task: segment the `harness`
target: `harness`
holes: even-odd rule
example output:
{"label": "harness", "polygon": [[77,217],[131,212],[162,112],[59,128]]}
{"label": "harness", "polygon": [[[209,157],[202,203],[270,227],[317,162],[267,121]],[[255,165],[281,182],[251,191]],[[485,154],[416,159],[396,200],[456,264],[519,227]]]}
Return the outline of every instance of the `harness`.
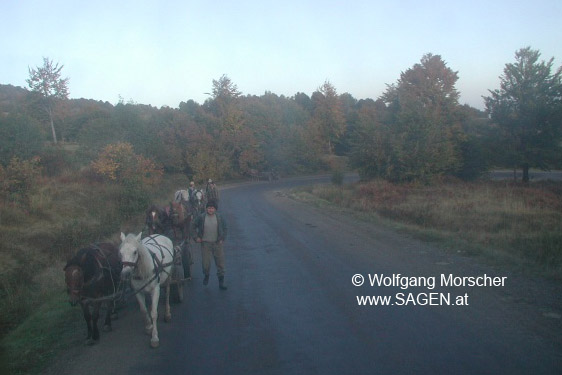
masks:
{"label": "harness", "polygon": [[[164,250],[172,256],[172,261],[164,263],[158,258],[154,252],[147,248],[148,252],[151,256],[154,267],[154,275],[149,278],[146,283],[145,283],[131,294],[126,294],[127,297],[131,297],[143,291],[152,281],[157,280],[160,282],[160,276],[163,271],[169,275],[171,274],[164,269],[174,263],[174,260],[176,249],[171,250],[155,241],[158,234],[147,236],[149,240],[146,244],[150,244],[157,248],[160,252],[161,259],[164,259]],[[114,287],[114,294],[94,299],[90,299],[84,298],[83,303],[101,302],[107,300],[112,300],[115,304],[117,300],[125,298],[125,285],[126,280],[121,279],[116,289],[112,274],[112,279]],[[138,257],[136,262],[122,262],[122,266],[129,266],[136,269],[138,262]],[[102,253],[108,265],[109,265],[109,261],[101,249],[96,246],[101,254]],[[143,279],[137,276],[132,278],[136,280],[141,280]],[[111,267],[108,268],[111,272]],[[96,258],[98,262],[100,261]]]}
{"label": "harness", "polygon": [[80,301],[85,304],[96,302],[101,302],[106,300],[111,299],[120,294],[122,289],[122,281],[120,281],[118,286],[113,276],[113,269],[109,260],[102,248],[100,248],[98,244],[92,244],[90,245],[96,252],[94,258],[99,268],[95,275],[89,280],[82,285],[82,290],[90,287],[96,283],[101,281],[104,277],[104,270],[107,270],[109,273],[112,285],[113,290],[113,294],[106,296],[98,298],[88,298],[81,295]]}
{"label": "harness", "polygon": [[90,285],[103,279],[103,270],[107,270],[109,272],[113,287],[115,293],[115,281],[113,277],[113,270],[107,256],[100,247],[96,244],[92,244],[91,247],[97,251],[97,254],[101,255],[107,266],[104,266],[98,257],[94,256],[95,261],[98,265],[101,272],[99,272],[97,278],[93,278],[84,284],[83,286]]}
{"label": "harness", "polygon": [[[153,270],[154,274],[142,287],[137,289],[133,294],[134,295],[138,293],[148,286],[152,281],[157,280],[160,284],[160,276],[163,271],[170,276],[169,272],[164,269],[169,266],[174,264],[174,253],[175,249],[170,249],[160,244],[156,241],[156,237],[160,235],[151,235],[145,238],[149,240],[144,244],[146,245],[150,244],[160,251],[160,258],[164,260],[165,251],[171,255],[171,261],[166,263],[162,263],[161,259],[158,259],[155,253],[150,250],[151,249],[146,248],[152,259],[153,265]],[[128,262],[123,262],[123,265],[127,265],[135,268],[138,263],[138,257],[136,263]],[[137,276],[132,279],[139,280],[143,280],[141,277]]]}

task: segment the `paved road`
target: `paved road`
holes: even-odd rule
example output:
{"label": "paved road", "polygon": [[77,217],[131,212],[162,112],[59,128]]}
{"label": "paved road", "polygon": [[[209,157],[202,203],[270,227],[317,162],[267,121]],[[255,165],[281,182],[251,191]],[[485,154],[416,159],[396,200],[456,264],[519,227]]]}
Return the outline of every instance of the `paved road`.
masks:
{"label": "paved road", "polygon": [[[111,333],[104,333],[100,344],[91,348],[77,348],[64,355],[50,370],[49,374],[187,374],[191,375],[238,374],[513,374],[558,374],[562,368],[562,331],[559,288],[540,280],[532,280],[475,264],[474,259],[442,251],[412,238],[375,225],[342,218],[337,212],[320,211],[289,199],[281,192],[284,187],[311,182],[303,179],[270,183],[260,183],[228,188],[221,191],[220,210],[229,221],[229,238],[225,244],[228,291],[220,291],[215,277],[205,288],[200,273],[200,254],[195,250],[195,277],[187,287],[185,301],[172,307],[173,323],[160,323],[161,348],[150,350],[136,306],[127,307]],[[377,274],[436,278],[436,288],[421,287],[404,289],[398,286],[370,287],[368,277]],[[494,277],[506,277],[505,286],[491,287],[440,286],[440,275],[477,276],[485,274]],[[468,306],[401,306],[396,293],[412,293],[413,298],[436,293],[468,302]],[[392,296],[395,306],[358,306],[357,296]],[[362,274],[368,280],[361,288],[352,285],[352,276]]]}

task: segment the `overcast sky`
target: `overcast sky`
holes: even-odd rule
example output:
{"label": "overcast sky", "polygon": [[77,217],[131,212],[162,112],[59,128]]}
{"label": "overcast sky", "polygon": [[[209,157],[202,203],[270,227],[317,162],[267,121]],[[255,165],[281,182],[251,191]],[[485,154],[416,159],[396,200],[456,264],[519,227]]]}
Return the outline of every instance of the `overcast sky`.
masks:
{"label": "overcast sky", "polygon": [[310,95],[328,79],[340,94],[347,92],[359,99],[380,97],[388,84],[395,83],[402,72],[412,67],[427,53],[441,56],[449,68],[458,72],[457,88],[461,94],[460,103],[484,109],[482,96],[499,87],[499,78],[506,63],[513,63],[515,51],[527,46],[540,50],[545,61],[553,57],[555,67],[562,66],[562,0],[472,0],[468,1],[374,0],[339,1],[323,0],[235,0],[81,1],[59,0],[3,0],[0,6],[0,83],[27,87],[28,67],[42,66],[44,56],[64,65],[63,76],[69,77],[70,97],[103,100],[115,104],[121,99],[156,106],[178,107],[180,102],[191,99],[203,104],[212,88],[212,81],[226,74],[244,95],[261,95],[268,91],[279,95],[292,96],[299,91]]}

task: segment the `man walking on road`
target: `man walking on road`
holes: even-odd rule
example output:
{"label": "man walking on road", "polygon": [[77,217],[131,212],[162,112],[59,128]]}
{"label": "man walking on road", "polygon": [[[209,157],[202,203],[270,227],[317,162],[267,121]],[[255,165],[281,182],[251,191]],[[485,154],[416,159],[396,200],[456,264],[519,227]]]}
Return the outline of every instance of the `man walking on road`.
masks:
{"label": "man walking on road", "polygon": [[214,201],[218,207],[219,199],[219,193],[216,185],[213,181],[212,179],[209,179],[205,189],[205,194],[207,201]]}
{"label": "man walking on road", "polygon": [[209,281],[209,277],[211,264],[211,254],[214,258],[215,265],[217,269],[217,274],[219,282],[219,289],[226,290],[227,288],[224,282],[225,266],[223,243],[226,237],[227,231],[226,223],[223,217],[217,212],[217,206],[216,202],[211,200],[206,205],[206,212],[196,217],[193,224],[193,237],[197,243],[201,243],[202,259],[202,265],[204,277],[203,285],[207,285]]}

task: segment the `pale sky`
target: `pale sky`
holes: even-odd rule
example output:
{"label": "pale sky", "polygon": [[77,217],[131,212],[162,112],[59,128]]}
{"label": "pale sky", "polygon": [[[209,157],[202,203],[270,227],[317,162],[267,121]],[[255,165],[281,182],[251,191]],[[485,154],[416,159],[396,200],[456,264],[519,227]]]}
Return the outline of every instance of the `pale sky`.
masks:
{"label": "pale sky", "polygon": [[28,69],[42,66],[44,56],[64,65],[63,76],[69,78],[70,97],[100,100],[116,104],[120,98],[138,103],[177,108],[180,102],[192,99],[201,104],[212,89],[212,81],[226,74],[244,95],[262,95],[267,91],[288,97],[302,91],[309,96],[328,80],[340,94],[348,92],[357,99],[377,98],[408,69],[418,62],[426,52],[438,55],[460,76],[456,86],[461,95],[460,102],[483,110],[483,95],[499,87],[499,78],[506,63],[513,63],[515,51],[527,46],[540,50],[543,61],[554,57],[555,68],[562,66],[562,0],[473,0],[467,1],[379,0],[288,0],[271,2],[266,0],[175,0],[171,1],[125,0],[96,1],[44,0],[2,0],[0,7],[0,84],[27,87]]}

